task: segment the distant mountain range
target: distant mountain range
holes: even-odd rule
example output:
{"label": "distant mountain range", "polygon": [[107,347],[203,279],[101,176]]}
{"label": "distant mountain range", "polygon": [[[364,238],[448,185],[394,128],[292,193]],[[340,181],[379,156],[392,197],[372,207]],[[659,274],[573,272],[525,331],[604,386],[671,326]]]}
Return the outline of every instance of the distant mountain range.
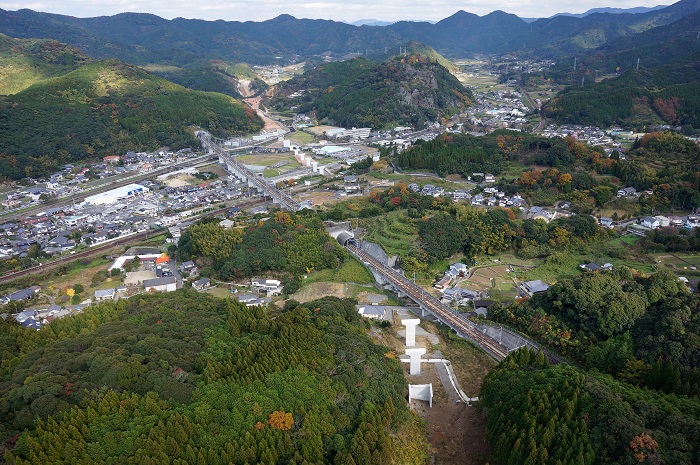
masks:
{"label": "distant mountain range", "polygon": [[589,10],[583,13],[576,14],[570,13],[559,13],[553,16],[569,16],[581,18],[593,14],[598,13],[621,14],[625,13],[634,14],[646,13],[652,11],[663,9],[670,5],[658,5],[654,7],[642,7],[622,8],[606,7],[589,9]]}
{"label": "distant mountain range", "polygon": [[16,38],[50,38],[69,44],[96,58],[114,57],[136,64],[163,64],[196,68],[207,66],[211,59],[235,63],[268,64],[321,55],[342,56],[349,53],[371,54],[384,50],[396,50],[410,40],[425,43],[448,57],[459,57],[474,53],[494,53],[530,51],[540,56],[556,57],[596,48],[619,38],[632,36],[649,29],[671,23],[690,13],[700,10],[700,0],[682,0],[670,6],[641,13],[619,12],[588,12],[582,17],[560,15],[528,23],[514,15],[498,10],[481,17],[462,10],[436,23],[408,21],[401,21],[385,26],[356,26],[335,21],[298,19],[285,14],[264,22],[207,21],[179,18],[168,20],[149,14],[126,13],[108,17],[80,18],[24,10],[12,11],[0,10],[0,32]]}

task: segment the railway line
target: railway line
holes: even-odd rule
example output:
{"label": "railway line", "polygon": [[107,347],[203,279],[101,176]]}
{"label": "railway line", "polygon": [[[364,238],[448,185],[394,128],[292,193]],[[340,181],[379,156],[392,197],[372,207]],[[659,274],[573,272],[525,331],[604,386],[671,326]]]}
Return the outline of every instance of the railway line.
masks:
{"label": "railway line", "polygon": [[[166,228],[161,230],[151,230],[133,234],[104,243],[67,256],[61,257],[46,263],[21,270],[5,274],[0,277],[0,284],[8,282],[28,275],[44,273],[61,265],[67,264],[80,259],[90,257],[113,248],[116,246],[127,244],[159,234],[167,230]],[[239,207],[248,207],[264,203],[264,200],[258,199],[255,199],[235,204]],[[194,216],[193,218],[219,214],[229,209],[231,207],[225,207]]]}
{"label": "railway line", "polygon": [[499,361],[504,359],[508,354],[508,349],[497,341],[478,331],[472,323],[459,317],[450,309],[422,288],[391,268],[378,261],[355,245],[348,243],[345,247],[356,257],[379,273],[410,298],[432,314],[459,334],[474,342]]}

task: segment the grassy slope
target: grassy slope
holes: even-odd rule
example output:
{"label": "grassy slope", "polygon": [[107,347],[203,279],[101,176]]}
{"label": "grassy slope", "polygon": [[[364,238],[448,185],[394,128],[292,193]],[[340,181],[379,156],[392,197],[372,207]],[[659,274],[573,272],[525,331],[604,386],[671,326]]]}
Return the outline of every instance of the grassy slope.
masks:
{"label": "grassy slope", "polygon": [[89,61],[88,57],[81,52],[74,48],[56,41],[30,39],[26,40],[16,39],[0,34],[0,95],[8,95],[15,94],[46,78],[70,71]]}

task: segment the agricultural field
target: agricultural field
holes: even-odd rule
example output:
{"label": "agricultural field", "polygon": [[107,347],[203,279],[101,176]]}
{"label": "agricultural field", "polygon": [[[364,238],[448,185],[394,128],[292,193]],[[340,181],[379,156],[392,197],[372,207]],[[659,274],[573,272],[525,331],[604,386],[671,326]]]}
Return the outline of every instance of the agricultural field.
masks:
{"label": "agricultural field", "polygon": [[517,295],[517,291],[509,270],[509,265],[503,264],[499,265],[478,267],[472,272],[469,278],[462,282],[462,285],[474,290],[487,291],[492,292],[496,291],[501,294],[513,296]]}
{"label": "agricultural field", "polygon": [[416,227],[404,211],[395,211],[379,217],[370,218],[363,220],[363,226],[370,232],[365,239],[380,244],[388,255],[407,255],[413,247],[413,244],[419,244],[419,239]]}
{"label": "agricultural field", "polygon": [[289,139],[296,142],[301,145],[310,143],[314,141],[314,135],[310,134],[309,132],[296,130],[298,131],[292,133],[289,137]]}

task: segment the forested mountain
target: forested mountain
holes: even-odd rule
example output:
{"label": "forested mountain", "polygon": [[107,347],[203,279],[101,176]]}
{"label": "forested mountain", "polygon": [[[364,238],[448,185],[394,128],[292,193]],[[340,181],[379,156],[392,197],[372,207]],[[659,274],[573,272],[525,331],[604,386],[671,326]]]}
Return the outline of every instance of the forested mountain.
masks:
{"label": "forested mountain", "polygon": [[0,95],[13,94],[21,91],[43,79],[71,71],[88,62],[90,58],[74,47],[52,40],[40,40],[32,39],[28,40],[16,39],[0,34]]}
{"label": "forested mountain", "polygon": [[174,149],[199,146],[187,126],[200,126],[220,135],[257,131],[262,127],[262,122],[254,112],[228,96],[189,90],[154,76],[137,67],[115,60],[105,60],[85,64],[68,73],[39,81],[18,93],[0,99],[0,154],[0,172],[4,177],[16,179],[47,174],[65,163],[92,157],[124,153],[129,150],[154,150],[165,145]]}
{"label": "forested mountain", "polygon": [[427,121],[434,121],[459,111],[472,103],[472,94],[438,62],[417,54],[406,57],[398,57],[379,63],[362,58],[344,62],[324,64],[277,86],[277,93],[272,102],[278,108],[297,107],[298,112],[315,112],[318,119],[341,126],[382,128],[394,125],[409,125],[422,129]]}
{"label": "forested mountain", "polygon": [[700,53],[696,53],[684,59],[674,63],[649,69],[641,67],[639,71],[631,69],[618,77],[581,87],[573,85],[560,93],[545,106],[546,114],[560,122],[606,126],[614,124],[637,128],[641,130],[655,124],[663,124],[700,128],[700,82],[697,78],[700,67]]}
{"label": "forested mountain", "polygon": [[336,55],[351,53],[378,53],[386,48],[396,49],[409,40],[422,42],[449,56],[463,56],[470,53],[492,53],[531,50],[556,56],[597,47],[616,38],[630,36],[655,27],[671,23],[700,8],[699,0],[682,0],[666,8],[637,14],[594,13],[581,18],[562,16],[538,20],[530,24],[514,15],[499,11],[480,16],[461,11],[436,23],[403,21],[386,26],[355,26],[334,21],[301,19],[285,15],[263,22],[207,21],[178,18],[169,20],[146,14],[125,13],[109,17],[79,18],[24,10],[12,11],[0,10],[0,32],[19,38],[49,38],[72,44],[97,59],[114,57],[136,64],[158,63],[195,68],[205,67],[210,59],[261,64],[277,63],[280,56],[286,61],[330,52]]}
{"label": "forested mountain", "polygon": [[354,301],[326,298],[303,305],[292,302],[272,316],[230,300],[216,299],[185,289],[175,293],[145,296],[93,306],[79,315],[57,320],[41,331],[26,329],[10,320],[0,320],[0,340],[3,357],[0,382],[0,435],[5,446],[4,462],[16,464],[63,463],[172,463],[207,464],[284,463],[288,464],[325,463],[412,464],[416,459],[403,452],[414,438],[399,431],[410,419],[404,394],[406,387],[399,360],[385,356],[387,349],[374,344],[365,334],[366,324],[355,310]]}

